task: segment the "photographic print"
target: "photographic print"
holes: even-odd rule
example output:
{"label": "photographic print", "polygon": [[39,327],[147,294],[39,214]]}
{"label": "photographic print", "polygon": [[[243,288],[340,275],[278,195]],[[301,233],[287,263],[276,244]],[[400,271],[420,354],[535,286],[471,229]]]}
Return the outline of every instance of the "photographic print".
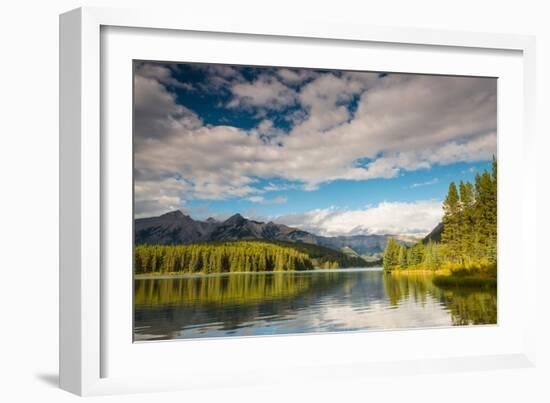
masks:
{"label": "photographic print", "polygon": [[483,325],[497,324],[497,78],[295,68],[147,61],[135,61],[133,66],[134,220],[134,341],[250,336]]}

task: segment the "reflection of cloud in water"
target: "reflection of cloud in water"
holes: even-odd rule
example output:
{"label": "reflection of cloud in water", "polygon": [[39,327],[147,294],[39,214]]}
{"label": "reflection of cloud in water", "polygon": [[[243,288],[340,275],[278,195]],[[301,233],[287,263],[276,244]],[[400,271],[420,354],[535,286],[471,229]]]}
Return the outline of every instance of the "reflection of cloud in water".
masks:
{"label": "reflection of cloud in water", "polygon": [[484,290],[443,290],[436,287],[428,276],[400,276],[386,275],[381,272],[354,271],[217,276],[210,278],[199,278],[143,280],[136,283],[135,341],[187,338],[289,334],[293,333],[380,330],[496,323],[496,292]]}
{"label": "reflection of cloud in water", "polygon": [[229,332],[220,325],[214,330],[211,324],[207,324],[201,329],[200,325],[193,328],[191,336],[189,327],[184,331],[179,332],[177,337],[198,337],[204,332],[209,337],[225,336],[236,334],[243,336],[312,332],[321,330],[330,332],[368,330],[385,330],[420,327],[453,326],[453,321],[449,311],[432,297],[428,297],[424,304],[419,304],[411,298],[405,298],[396,307],[380,301],[373,303],[366,309],[359,309],[350,305],[330,306],[318,306],[313,310],[301,310],[278,320],[271,320],[267,319],[258,327],[258,320],[242,323],[238,327]]}
{"label": "reflection of cloud in water", "polygon": [[[359,313],[357,308],[349,306],[324,307],[319,313],[318,317],[310,317],[311,327],[316,327],[328,323],[334,324],[335,330],[383,329],[393,329],[407,327],[451,326],[453,324],[451,316],[448,310],[437,301],[428,296],[425,303],[421,305],[410,298],[403,300],[396,306],[391,306],[380,301],[376,303],[371,303],[368,308]],[[306,320],[306,314],[302,320]]]}

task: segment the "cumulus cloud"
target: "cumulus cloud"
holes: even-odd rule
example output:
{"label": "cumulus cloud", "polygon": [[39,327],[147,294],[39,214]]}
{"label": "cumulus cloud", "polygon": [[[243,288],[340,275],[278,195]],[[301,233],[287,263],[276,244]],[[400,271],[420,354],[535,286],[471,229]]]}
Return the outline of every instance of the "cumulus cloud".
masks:
{"label": "cumulus cloud", "polygon": [[136,63],[136,69],[135,73],[138,77],[156,80],[161,83],[167,85],[188,90],[195,90],[192,84],[188,82],[183,82],[179,81],[172,76],[172,70],[164,65],[153,63]]}
{"label": "cumulus cloud", "polygon": [[277,69],[276,74],[280,80],[284,83],[288,85],[300,85],[309,80],[319,75],[315,71],[307,69],[300,69],[280,68],[282,69]]}
{"label": "cumulus cloud", "polygon": [[203,123],[201,119],[193,112],[184,106],[177,103],[175,94],[169,92],[159,79],[152,78],[150,75],[140,75],[141,70],[138,70],[134,78],[134,137],[139,146],[142,140],[147,139],[157,142],[201,127]]}
{"label": "cumulus cloud", "polygon": [[134,183],[134,206],[136,217],[145,217],[158,215],[168,211],[178,209],[186,201],[181,197],[189,190],[189,186],[186,182],[173,178],[169,178],[161,180],[139,180]]}
{"label": "cumulus cloud", "polygon": [[246,108],[255,107],[261,107],[274,110],[280,110],[295,103],[297,95],[292,89],[283,84],[273,76],[263,75],[252,82],[236,83],[231,89],[233,97],[227,105],[230,108],[242,107]]}
{"label": "cumulus cloud", "polygon": [[268,204],[283,204],[287,202],[288,198],[285,196],[279,196],[269,199],[271,198],[266,198],[262,196],[252,196],[245,199],[253,203]]}
{"label": "cumulus cloud", "polygon": [[440,222],[442,215],[442,207],[440,201],[426,200],[428,201],[404,202],[384,202],[374,206],[353,210],[342,210],[333,208],[317,209],[303,213],[285,215],[275,218],[275,222],[297,227],[316,234],[325,236],[383,234],[394,234],[416,236],[423,236],[427,234]]}
{"label": "cumulus cloud", "polygon": [[[135,168],[136,186],[155,181],[163,184],[182,177],[186,184],[170,194],[170,203],[194,198],[207,199],[245,198],[256,197],[266,191],[258,187],[258,179],[280,178],[289,183],[298,184],[304,190],[315,190],[324,183],[336,180],[361,180],[396,177],[400,172],[429,168],[435,164],[448,164],[460,161],[476,161],[490,159],[496,152],[496,80],[484,78],[389,74],[383,77],[376,73],[342,72],[319,72],[296,69],[271,69],[247,80],[236,67],[211,65],[201,67],[207,76],[202,91],[229,91],[228,102],[222,105],[228,114],[242,110],[255,112],[264,118],[253,128],[205,124],[198,114],[177,102],[176,96],[169,88],[191,83],[176,83],[170,69],[157,65],[145,65],[136,71],[134,86],[135,98]],[[284,130],[276,126],[273,119],[265,117],[268,112],[279,114],[278,118],[289,121],[290,126]],[[138,204],[152,210],[159,193],[151,192]],[[157,203],[158,210],[169,203],[166,198]]]}
{"label": "cumulus cloud", "polygon": [[291,183],[274,183],[270,182],[265,186],[264,186],[262,190],[265,191],[280,191],[285,190],[296,189],[299,187],[295,184]]}
{"label": "cumulus cloud", "polygon": [[205,81],[199,83],[197,86],[200,90],[209,93],[218,93],[228,91],[231,86],[238,82],[244,82],[246,81],[237,68],[228,65],[208,64],[198,64],[192,65],[195,70],[205,73],[207,78]]}

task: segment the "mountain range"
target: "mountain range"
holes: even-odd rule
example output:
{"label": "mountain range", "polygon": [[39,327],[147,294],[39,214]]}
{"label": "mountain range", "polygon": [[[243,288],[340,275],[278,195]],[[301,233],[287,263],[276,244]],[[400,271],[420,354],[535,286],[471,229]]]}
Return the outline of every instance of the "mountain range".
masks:
{"label": "mountain range", "polygon": [[350,251],[350,254],[370,255],[382,253],[388,240],[394,235],[355,235],[330,237],[320,236],[282,224],[277,224],[271,221],[266,223],[248,219],[239,214],[234,215],[224,221],[220,221],[210,218],[203,221],[193,219],[179,210],[175,210],[157,217],[135,219],[135,244],[161,244],[165,245],[188,244],[213,241],[253,240],[257,239],[311,244],[327,247],[339,251]]}
{"label": "mountain range", "polygon": [[422,242],[426,244],[430,241],[435,242],[440,242],[444,228],[444,226],[442,222],[441,222],[437,224],[437,225],[427,236],[423,238]]}

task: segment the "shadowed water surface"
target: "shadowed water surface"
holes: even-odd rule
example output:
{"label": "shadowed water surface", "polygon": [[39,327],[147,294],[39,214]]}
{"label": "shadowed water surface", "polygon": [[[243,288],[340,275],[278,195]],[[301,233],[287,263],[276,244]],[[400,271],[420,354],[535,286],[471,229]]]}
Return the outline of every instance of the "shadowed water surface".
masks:
{"label": "shadowed water surface", "polygon": [[483,324],[495,324],[497,316],[497,304],[496,289],[443,290],[434,285],[430,275],[388,275],[377,269],[343,269],[339,270],[320,270],[303,272],[253,273],[139,279],[135,279],[134,337],[136,341],[210,337],[345,331]]}

